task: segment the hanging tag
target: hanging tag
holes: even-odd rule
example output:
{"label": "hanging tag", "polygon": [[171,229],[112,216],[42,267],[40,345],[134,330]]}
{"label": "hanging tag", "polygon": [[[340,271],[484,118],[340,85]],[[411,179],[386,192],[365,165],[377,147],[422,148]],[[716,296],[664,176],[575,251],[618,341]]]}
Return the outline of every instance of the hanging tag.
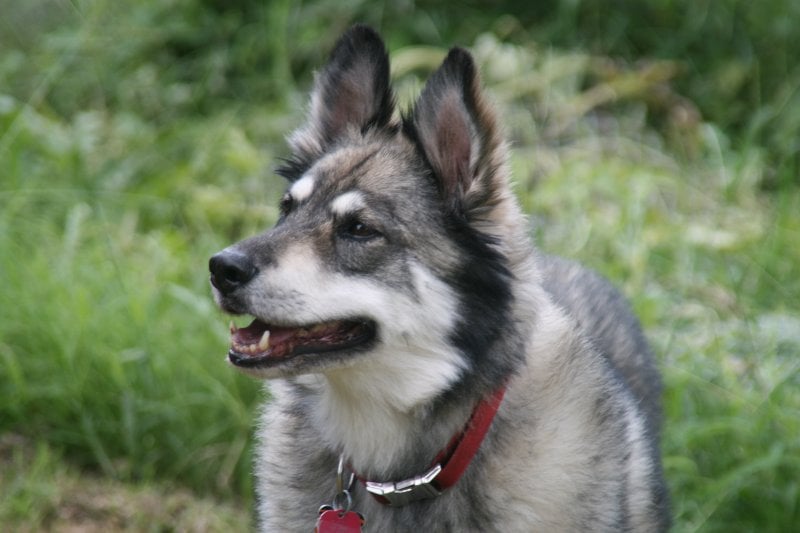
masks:
{"label": "hanging tag", "polygon": [[365,522],[363,516],[354,511],[335,510],[325,505],[320,511],[315,530],[316,533],[360,533]]}
{"label": "hanging tag", "polygon": [[337,492],[331,505],[324,505],[319,508],[319,514],[314,533],[360,533],[365,523],[364,517],[359,513],[351,510],[352,506],[352,498],[350,492],[356,477],[352,472],[348,484],[344,485],[344,457],[340,456],[337,470],[336,485]]}

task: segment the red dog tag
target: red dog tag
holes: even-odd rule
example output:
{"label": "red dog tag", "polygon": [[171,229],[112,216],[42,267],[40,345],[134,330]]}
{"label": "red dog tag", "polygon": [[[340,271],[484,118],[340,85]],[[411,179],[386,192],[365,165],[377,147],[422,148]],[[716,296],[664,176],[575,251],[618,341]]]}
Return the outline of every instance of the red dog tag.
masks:
{"label": "red dog tag", "polygon": [[358,513],[354,511],[335,510],[331,509],[326,509],[320,511],[315,530],[316,533],[360,533],[365,521],[363,517]]}

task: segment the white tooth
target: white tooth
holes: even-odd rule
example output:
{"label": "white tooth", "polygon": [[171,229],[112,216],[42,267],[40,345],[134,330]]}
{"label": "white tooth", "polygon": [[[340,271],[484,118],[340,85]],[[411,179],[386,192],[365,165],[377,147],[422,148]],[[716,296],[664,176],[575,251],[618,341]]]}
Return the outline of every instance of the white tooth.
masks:
{"label": "white tooth", "polygon": [[235,325],[233,321],[230,321],[229,328],[231,334],[237,333],[235,332],[239,330],[238,329]]}
{"label": "white tooth", "polygon": [[258,349],[261,351],[266,351],[269,347],[270,332],[271,331],[267,330],[262,334],[262,336],[258,344]]}

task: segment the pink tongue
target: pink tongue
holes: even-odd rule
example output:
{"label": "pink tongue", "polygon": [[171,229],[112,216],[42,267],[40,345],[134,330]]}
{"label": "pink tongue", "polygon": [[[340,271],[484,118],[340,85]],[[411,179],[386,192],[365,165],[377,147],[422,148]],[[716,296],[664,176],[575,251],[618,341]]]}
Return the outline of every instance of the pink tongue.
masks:
{"label": "pink tongue", "polygon": [[270,334],[270,344],[278,344],[292,337],[297,330],[296,328],[283,328],[275,326],[269,326],[258,319],[254,319],[251,324],[244,328],[238,329],[234,334],[235,341],[241,344],[250,344],[258,342],[265,331],[269,328]]}
{"label": "pink tongue", "polygon": [[243,344],[250,344],[258,341],[262,337],[263,332],[267,330],[267,325],[256,318],[246,327],[232,330],[233,339],[238,343]]}
{"label": "pink tongue", "polygon": [[277,345],[282,343],[290,338],[294,335],[297,330],[290,328],[270,327],[270,344]]}

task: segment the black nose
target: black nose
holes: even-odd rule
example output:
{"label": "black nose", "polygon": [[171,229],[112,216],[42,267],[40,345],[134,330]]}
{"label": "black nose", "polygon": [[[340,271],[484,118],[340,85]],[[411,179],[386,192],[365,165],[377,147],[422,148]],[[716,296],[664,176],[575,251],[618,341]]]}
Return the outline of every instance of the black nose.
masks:
{"label": "black nose", "polygon": [[213,286],[217,288],[222,294],[228,294],[247,283],[254,278],[258,271],[256,267],[248,256],[239,252],[225,250],[213,256],[209,261],[209,269],[211,273],[210,280]]}

